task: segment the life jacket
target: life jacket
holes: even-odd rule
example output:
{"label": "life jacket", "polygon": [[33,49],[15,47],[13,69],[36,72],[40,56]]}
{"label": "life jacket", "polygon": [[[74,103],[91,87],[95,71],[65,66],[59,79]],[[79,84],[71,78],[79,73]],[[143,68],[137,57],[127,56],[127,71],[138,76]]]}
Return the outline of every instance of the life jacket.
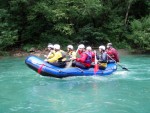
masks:
{"label": "life jacket", "polygon": [[91,65],[92,58],[90,53],[83,52],[80,54],[80,58],[77,58],[76,61],[81,63],[85,66],[88,67],[92,66]]}
{"label": "life jacket", "polygon": [[84,51],[78,50],[78,53],[80,57],[82,56],[83,52]]}
{"label": "life jacket", "polygon": [[92,52],[85,52],[86,55],[87,53],[87,59],[86,57],[85,63],[87,63],[91,64],[92,62]]}
{"label": "life jacket", "polygon": [[68,52],[69,58],[71,58],[72,52],[74,51],[70,51]]}
{"label": "life jacket", "polygon": [[[118,53],[116,49],[112,48],[106,50],[107,53],[110,57],[107,58],[110,60],[114,59],[116,62],[119,62],[119,56],[118,56]],[[110,58],[110,57],[112,57]]]}
{"label": "life jacket", "polygon": [[69,59],[72,58],[76,59],[76,52],[74,51],[69,51],[68,53],[68,57]]}
{"label": "life jacket", "polygon": [[98,64],[100,69],[105,69],[107,66],[107,62],[108,58],[106,52],[105,52],[101,53],[101,55],[99,57],[99,59]]}
{"label": "life jacket", "polygon": [[60,51],[56,51],[54,56],[52,58],[48,59],[48,62],[51,63],[58,62],[59,59],[62,58],[62,53]]}
{"label": "life jacket", "polygon": [[106,50],[106,51],[108,55],[113,56],[113,52],[111,48],[109,49]]}
{"label": "life jacket", "polygon": [[47,58],[49,59],[53,57],[54,57],[55,53],[55,51],[53,50],[51,50],[48,55]]}
{"label": "life jacket", "polygon": [[58,62],[62,62],[66,61],[66,52],[62,50],[60,50],[60,51],[62,55],[62,57],[58,59]]}
{"label": "life jacket", "polygon": [[102,62],[106,62],[106,64],[108,60],[107,53],[105,52],[101,53],[99,56],[99,60]]}

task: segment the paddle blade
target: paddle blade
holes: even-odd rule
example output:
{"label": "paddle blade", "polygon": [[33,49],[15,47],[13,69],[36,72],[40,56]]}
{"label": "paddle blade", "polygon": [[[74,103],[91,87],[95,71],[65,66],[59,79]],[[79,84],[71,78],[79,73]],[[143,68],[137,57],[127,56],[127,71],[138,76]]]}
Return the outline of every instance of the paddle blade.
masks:
{"label": "paddle blade", "polygon": [[96,73],[99,69],[99,68],[98,64],[95,64],[94,70],[94,74],[96,74]]}
{"label": "paddle blade", "polygon": [[121,68],[127,71],[129,71],[128,68],[124,67],[120,64],[118,64]]}
{"label": "paddle blade", "polygon": [[125,67],[121,68],[127,71],[130,71]]}

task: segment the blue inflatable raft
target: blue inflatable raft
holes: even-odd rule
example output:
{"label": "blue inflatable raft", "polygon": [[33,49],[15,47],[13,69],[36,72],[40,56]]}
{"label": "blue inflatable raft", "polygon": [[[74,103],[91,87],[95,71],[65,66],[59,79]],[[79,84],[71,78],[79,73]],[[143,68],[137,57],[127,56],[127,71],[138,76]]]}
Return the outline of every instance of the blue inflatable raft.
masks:
{"label": "blue inflatable raft", "polygon": [[[32,69],[40,74],[40,75],[53,77],[60,78],[74,76],[95,76],[94,72],[94,68],[85,69],[81,69],[77,67],[64,68],[60,68],[52,65],[35,56],[28,56],[25,61],[26,64]],[[98,70],[96,73],[96,75],[100,76],[104,76],[109,75],[116,71],[117,69],[116,63],[109,63],[106,69],[104,70]]]}

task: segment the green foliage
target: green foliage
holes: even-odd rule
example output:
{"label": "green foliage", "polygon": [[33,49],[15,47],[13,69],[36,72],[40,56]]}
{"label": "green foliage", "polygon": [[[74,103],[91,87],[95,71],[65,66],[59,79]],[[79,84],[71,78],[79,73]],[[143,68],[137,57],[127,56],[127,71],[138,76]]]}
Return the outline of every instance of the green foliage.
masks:
{"label": "green foliage", "polygon": [[72,35],[74,33],[73,28],[71,24],[67,24],[59,23],[60,24],[56,24],[54,27],[54,30],[58,31],[63,34],[68,35]]}
{"label": "green foliage", "polygon": [[35,46],[31,44],[27,44],[23,46],[22,49],[27,52],[29,52],[32,47],[33,47]]}
{"label": "green foliage", "polygon": [[104,36],[106,35],[102,33],[100,29],[96,28],[95,28],[91,25],[87,25],[82,28],[80,28],[79,34],[81,34],[77,36],[75,40],[82,43],[87,42],[84,44],[88,45],[97,44],[95,45],[103,44],[108,41],[108,38]]}
{"label": "green foliage", "polygon": [[30,52],[31,49],[32,51],[33,47],[36,51],[37,49],[40,50],[46,47],[45,44],[41,43],[43,44],[33,44],[29,43],[24,45],[23,44],[22,48],[24,51],[29,52]]}
{"label": "green foliage", "polygon": [[87,45],[99,46],[101,44],[105,44],[111,41],[116,47],[123,48],[137,47],[143,49],[149,49],[148,41],[149,42],[149,25],[150,0],[114,0],[116,1],[108,0],[5,0],[0,7],[0,49],[6,49],[12,46],[14,47],[17,46],[23,47],[24,50],[28,51],[33,46],[37,48],[42,48],[48,45],[46,43],[59,43],[64,47],[69,44],[78,45],[78,43],[84,43]]}
{"label": "green foliage", "polygon": [[8,21],[9,16],[10,16],[7,11],[8,10],[2,9],[0,11],[0,50],[2,50],[8,46],[15,44],[15,42],[16,42],[18,38],[17,34],[18,30],[14,28],[16,27],[11,23]]}
{"label": "green foliage", "polygon": [[8,56],[10,54],[6,51],[0,51],[0,56]]}
{"label": "green foliage", "polygon": [[148,17],[146,17],[140,20],[134,20],[131,24],[131,31],[132,29],[131,35],[128,35],[128,37],[132,42],[133,47],[141,49],[149,49],[150,47],[150,42],[149,44],[150,40],[150,16]]}
{"label": "green foliage", "polygon": [[59,35],[55,35],[55,36],[51,34],[47,33],[43,33],[41,36],[42,39],[40,40],[44,39],[42,40],[44,41],[39,44],[44,44],[43,47],[46,47],[48,43],[56,44],[60,44],[62,48],[65,48],[66,50],[66,46],[69,44],[75,44],[73,41],[69,40],[69,37],[67,37]]}

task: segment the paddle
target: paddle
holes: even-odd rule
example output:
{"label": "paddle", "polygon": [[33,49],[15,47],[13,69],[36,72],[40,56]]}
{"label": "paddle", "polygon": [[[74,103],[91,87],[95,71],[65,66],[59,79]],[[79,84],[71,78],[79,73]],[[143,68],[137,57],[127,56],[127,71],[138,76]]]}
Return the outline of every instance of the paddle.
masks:
{"label": "paddle", "polygon": [[124,67],[120,64],[115,61],[111,56],[107,54],[108,57],[110,58],[118,65],[123,69],[127,71],[130,71],[125,67]]}
{"label": "paddle", "polygon": [[94,74],[96,74],[96,73],[99,69],[99,67],[97,63],[96,52],[97,51],[93,51],[95,52],[95,61],[94,70]]}
{"label": "paddle", "polygon": [[125,67],[124,67],[118,63],[117,63],[121,68],[127,71],[130,71]]}
{"label": "paddle", "polygon": [[[67,64],[66,68],[68,68],[72,66],[72,63],[74,59],[71,59],[69,63]],[[75,53],[77,54],[79,48],[78,47]]]}

